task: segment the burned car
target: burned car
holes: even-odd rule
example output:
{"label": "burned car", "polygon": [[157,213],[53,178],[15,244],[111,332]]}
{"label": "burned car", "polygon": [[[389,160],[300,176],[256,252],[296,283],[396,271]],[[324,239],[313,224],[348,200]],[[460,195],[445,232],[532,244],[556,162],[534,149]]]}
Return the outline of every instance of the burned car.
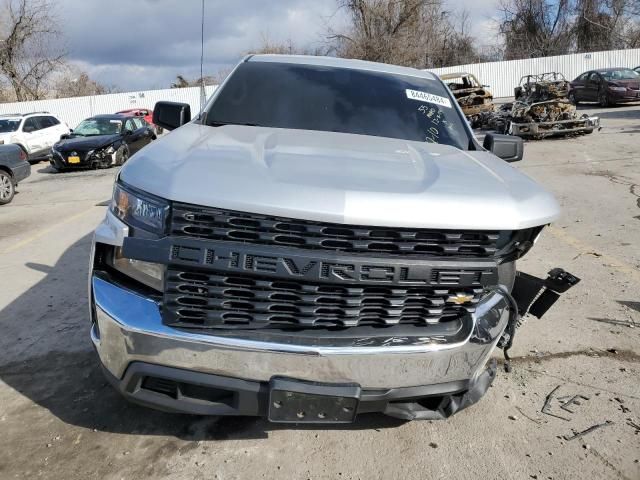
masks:
{"label": "burned car", "polygon": [[499,132],[522,137],[539,139],[551,136],[556,136],[572,134],[588,134],[593,132],[595,128],[599,127],[599,118],[586,115],[579,115],[574,104],[568,99],[569,83],[561,73],[551,72],[535,75],[529,75],[522,77],[519,84],[514,90],[515,102],[501,105],[494,113],[484,118],[482,123]]}
{"label": "burned car", "polygon": [[474,128],[482,126],[482,113],[493,112],[494,108],[492,93],[488,90],[486,85],[482,85],[473,74],[464,72],[443,75],[439,76],[452,92],[466,117]]}

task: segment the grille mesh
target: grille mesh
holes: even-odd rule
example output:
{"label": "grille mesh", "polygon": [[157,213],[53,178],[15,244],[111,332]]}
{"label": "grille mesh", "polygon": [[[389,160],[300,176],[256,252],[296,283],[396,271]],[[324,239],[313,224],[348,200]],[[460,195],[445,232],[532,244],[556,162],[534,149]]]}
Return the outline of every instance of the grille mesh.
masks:
{"label": "grille mesh", "polygon": [[174,235],[225,241],[245,242],[254,244],[287,246],[308,249],[339,251],[354,253],[376,253],[429,256],[481,257],[490,257],[496,253],[500,231],[465,231],[372,227],[368,227],[326,223],[246,213],[181,204],[173,204],[170,234]]}
{"label": "grille mesh", "polygon": [[[164,306],[165,323],[174,326],[208,328],[274,328],[351,327],[368,325],[389,326],[401,323],[424,325],[458,318],[462,314],[473,311],[481,293],[481,288],[451,288],[380,286],[350,286],[305,282],[290,282],[246,275],[228,276],[210,272],[187,271],[170,268],[167,272]],[[450,299],[458,293],[471,294],[473,299],[460,306]]]}

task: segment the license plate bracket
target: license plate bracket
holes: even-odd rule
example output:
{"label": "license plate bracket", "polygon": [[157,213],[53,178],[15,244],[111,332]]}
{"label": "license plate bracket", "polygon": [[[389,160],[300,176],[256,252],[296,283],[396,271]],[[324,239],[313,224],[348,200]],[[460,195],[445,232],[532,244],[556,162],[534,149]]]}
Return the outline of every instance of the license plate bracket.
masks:
{"label": "license plate bracket", "polygon": [[355,420],[361,392],[360,386],[356,384],[325,384],[314,382],[309,382],[279,377],[273,377],[270,382],[268,419],[272,422],[285,423],[351,423]]}

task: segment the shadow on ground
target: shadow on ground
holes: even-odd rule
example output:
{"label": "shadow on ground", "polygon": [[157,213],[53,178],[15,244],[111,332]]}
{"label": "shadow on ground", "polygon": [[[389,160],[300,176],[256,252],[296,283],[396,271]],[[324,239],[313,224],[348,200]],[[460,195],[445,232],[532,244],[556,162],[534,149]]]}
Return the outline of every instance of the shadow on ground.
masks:
{"label": "shadow on ground", "polygon": [[68,424],[100,431],[129,434],[174,436],[184,440],[197,440],[252,439],[267,438],[269,431],[294,428],[309,430],[390,428],[402,425],[402,421],[376,414],[361,415],[355,424],[344,426],[279,426],[262,419],[246,417],[202,417],[164,413],[130,404],[111,388],[103,376],[95,352],[90,348],[88,308],[85,298],[87,266],[90,248],[90,235],[87,235],[66,250],[54,266],[26,263],[27,267],[44,274],[44,278],[0,312],[0,326],[9,325],[11,338],[4,337],[0,343],[0,380]]}
{"label": "shadow on ground", "polygon": [[[625,105],[621,105],[615,106],[613,110],[603,109],[600,111],[593,109],[593,104],[588,106],[579,106],[577,110],[593,110],[591,113],[592,115],[600,117],[602,119],[640,119],[640,109],[629,109],[625,108]],[[638,104],[629,104],[629,106],[638,106]]]}

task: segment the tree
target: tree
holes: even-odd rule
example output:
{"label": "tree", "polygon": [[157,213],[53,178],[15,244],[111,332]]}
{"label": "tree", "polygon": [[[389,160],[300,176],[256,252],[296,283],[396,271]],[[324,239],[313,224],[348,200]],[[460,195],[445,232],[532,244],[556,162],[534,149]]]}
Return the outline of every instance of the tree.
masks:
{"label": "tree", "polygon": [[349,20],[348,26],[342,31],[329,30],[327,37],[332,47],[331,51],[339,56],[422,68],[436,67],[479,60],[474,40],[466,31],[468,24],[468,16],[463,13],[462,20],[458,25],[456,17],[452,12],[445,10],[442,0],[338,0],[339,7],[345,11]]}
{"label": "tree", "polygon": [[570,0],[503,0],[500,8],[503,18],[500,25],[500,32],[504,40],[505,56],[506,60],[549,56],[569,53],[573,48],[572,27],[570,21],[572,12]]}
{"label": "tree", "polygon": [[640,24],[638,16],[640,15],[640,0],[576,0],[574,31],[577,51],[591,51],[615,49],[634,48],[640,46]]}
{"label": "tree", "polygon": [[63,98],[98,95],[101,95],[113,92],[114,88],[105,86],[94,80],[85,72],[75,68],[69,68],[65,75],[56,80],[53,87],[53,95],[57,98]]}
{"label": "tree", "polygon": [[201,86],[204,80],[204,85],[215,85],[218,83],[213,76],[205,76],[202,78],[198,78],[191,80],[187,79],[184,75],[178,74],[175,80],[170,84],[170,88],[185,88],[197,86]]}
{"label": "tree", "polygon": [[16,100],[21,101],[44,98],[47,93],[47,82],[52,74],[62,65],[65,54],[61,49],[56,47],[61,34],[56,25],[55,19],[52,13],[52,4],[47,0],[5,0],[4,10],[0,22],[0,75],[6,79],[12,90]]}

